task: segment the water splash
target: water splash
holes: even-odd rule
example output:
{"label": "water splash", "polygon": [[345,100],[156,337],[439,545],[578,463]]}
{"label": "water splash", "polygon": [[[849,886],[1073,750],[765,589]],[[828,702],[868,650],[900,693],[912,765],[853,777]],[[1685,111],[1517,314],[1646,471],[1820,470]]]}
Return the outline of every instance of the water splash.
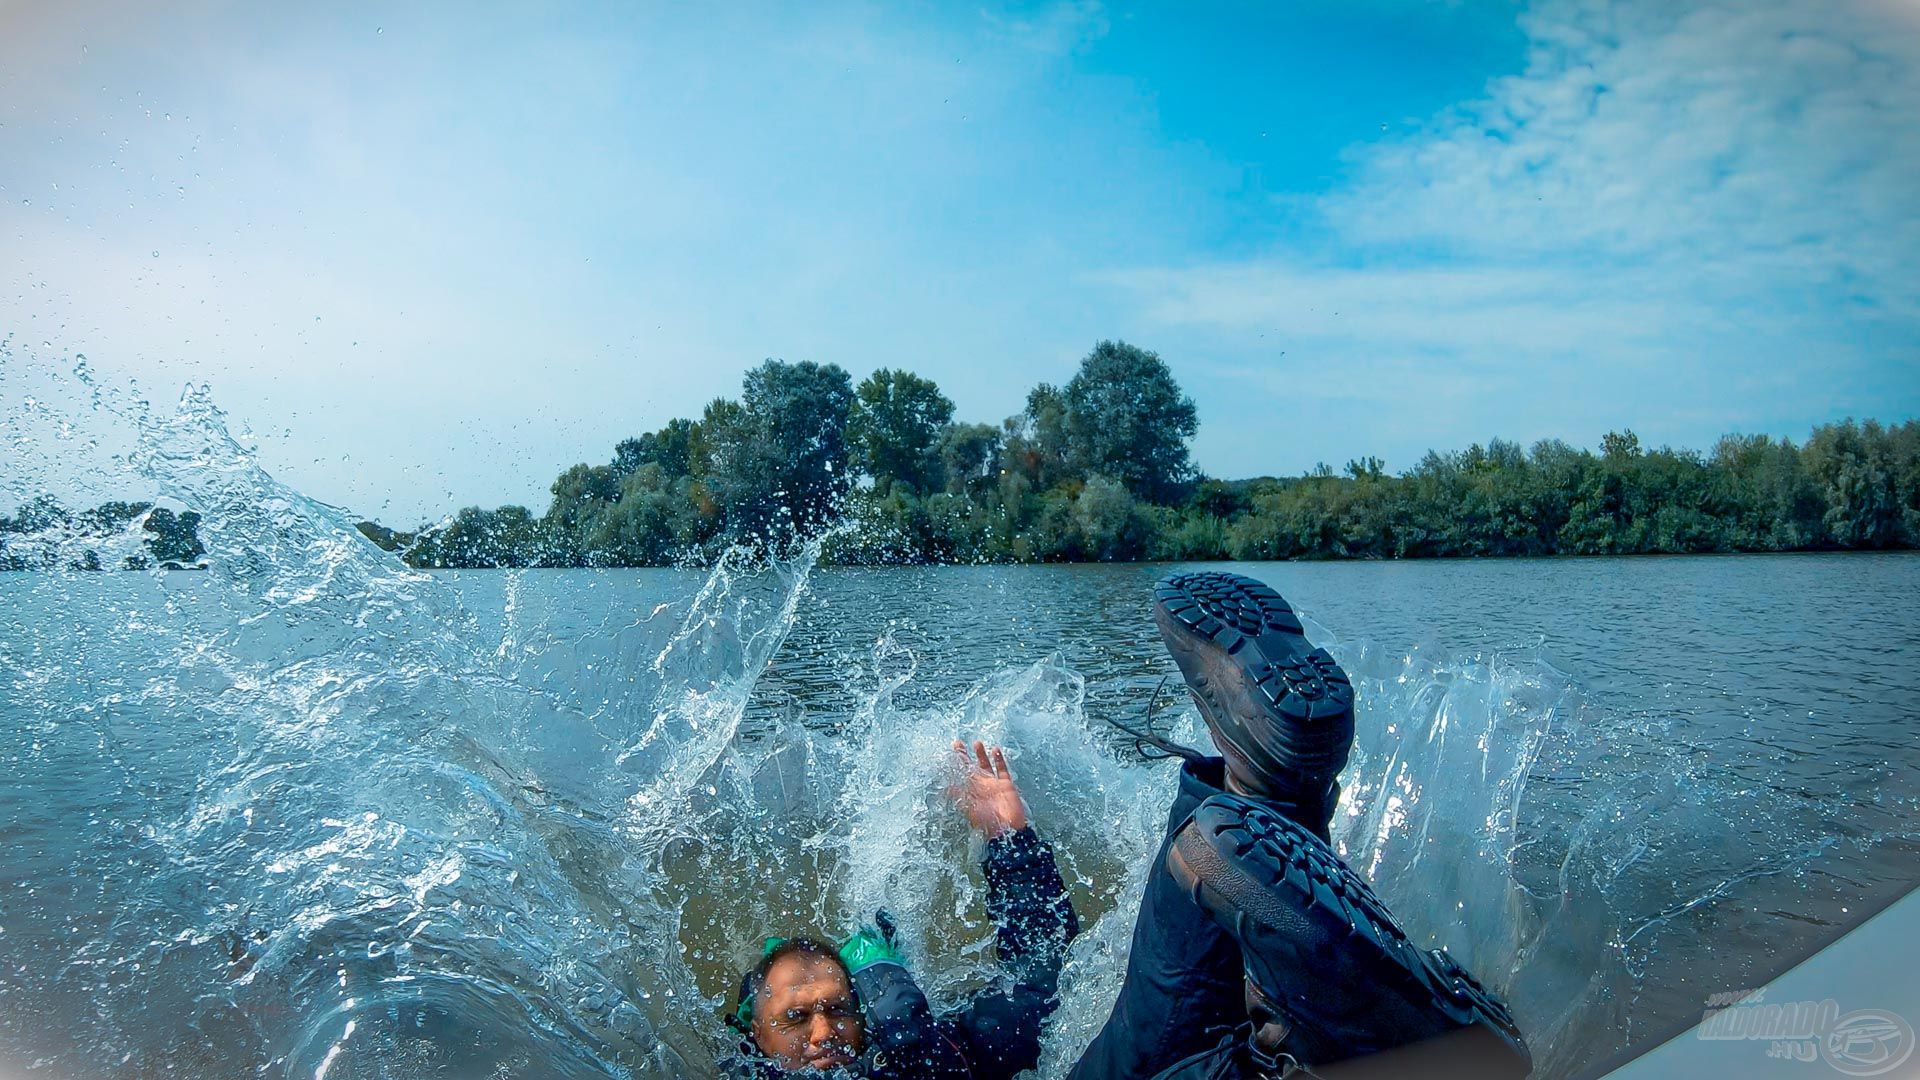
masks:
{"label": "water splash", "polygon": [[[9,436],[31,450],[4,490],[22,499],[62,473],[65,447],[119,448],[97,475],[204,514],[205,574],[12,575],[0,662],[18,791],[0,798],[15,837],[0,950],[19,969],[0,1012],[0,1044],[64,1075],[412,1076],[421,1074],[577,1076],[708,1075],[729,1037],[717,1017],[760,937],[773,929],[842,933],[884,906],[936,1004],[955,1005],[992,973],[975,844],[946,802],[949,739],[958,731],[1006,743],[1087,925],[1072,951],[1041,1074],[1062,1075],[1099,1026],[1117,991],[1138,896],[1174,785],[1172,765],[1144,766],[1115,751],[1085,677],[1058,658],[994,666],[957,695],[921,694],[927,658],[875,622],[871,645],[832,661],[833,695],[769,697],[766,678],[813,603],[817,545],[780,559],[731,550],[705,575],[591,576],[601,617],[570,621],[541,604],[579,580],[536,571],[498,575],[498,605],[479,604],[458,577],[414,572],[358,536],[350,516],[276,482],[230,432],[209,391],[192,387],[165,417],[83,373],[65,408],[39,396],[7,414]],[[1768,818],[1777,804],[1711,779],[1655,718],[1602,725],[1577,686],[1542,654],[1391,653],[1314,628],[1354,676],[1363,710],[1334,838],[1424,944],[1446,947],[1510,995],[1548,1076],[1620,1044],[1654,949],[1748,874],[1796,872],[1828,842],[1809,837],[1786,858],[1680,841],[1708,806]],[[1205,744],[1189,708],[1174,715],[1178,738]],[[1627,754],[1639,769],[1598,767]]]}

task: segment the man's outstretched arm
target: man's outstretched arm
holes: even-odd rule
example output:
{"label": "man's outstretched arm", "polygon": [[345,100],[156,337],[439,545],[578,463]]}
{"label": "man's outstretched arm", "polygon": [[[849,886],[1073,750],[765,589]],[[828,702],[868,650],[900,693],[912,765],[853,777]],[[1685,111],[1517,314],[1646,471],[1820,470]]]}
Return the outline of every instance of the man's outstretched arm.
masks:
{"label": "man's outstretched arm", "polygon": [[983,868],[988,890],[987,908],[996,923],[998,956],[1010,982],[977,994],[957,1024],[968,1046],[976,1080],[996,1080],[1033,1067],[1038,1061],[1041,1026],[1056,1006],[1058,983],[1067,945],[1078,932],[1078,923],[1050,847],[1030,827],[1025,806],[1011,775],[1003,749],[975,742],[970,749],[956,740],[955,752],[964,759],[962,779],[954,792],[971,825],[988,838]]}

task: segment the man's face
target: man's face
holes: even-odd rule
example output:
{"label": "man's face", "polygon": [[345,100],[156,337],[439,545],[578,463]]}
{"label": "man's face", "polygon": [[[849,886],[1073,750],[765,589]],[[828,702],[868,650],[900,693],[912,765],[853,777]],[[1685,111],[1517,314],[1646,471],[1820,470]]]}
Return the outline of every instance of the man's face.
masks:
{"label": "man's face", "polygon": [[857,1057],[864,1043],[860,1014],[842,967],[830,958],[798,952],[781,958],[768,972],[763,986],[757,995],[751,1032],[756,1046],[785,1069],[829,1069],[849,1064]]}

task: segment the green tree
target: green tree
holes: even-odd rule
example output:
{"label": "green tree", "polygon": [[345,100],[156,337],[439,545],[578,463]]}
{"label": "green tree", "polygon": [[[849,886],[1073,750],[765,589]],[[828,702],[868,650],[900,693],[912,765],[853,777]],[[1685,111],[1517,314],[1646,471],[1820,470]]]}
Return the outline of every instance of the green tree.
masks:
{"label": "green tree", "polygon": [[624,478],[647,464],[657,464],[667,477],[687,476],[693,472],[693,446],[696,425],[690,420],[677,418],[670,421],[658,431],[624,440],[617,445],[612,468],[616,478]]}
{"label": "green tree", "polygon": [[848,374],[836,365],[768,360],[746,375],[740,404],[715,401],[702,421],[701,442],[705,469],[704,482],[731,531],[770,542],[783,536],[814,531],[836,520],[849,485],[846,432],[854,395]]}
{"label": "green tree", "polygon": [[1798,450],[1790,440],[1776,440],[1766,435],[1750,436],[1735,434],[1723,437],[1716,445],[1711,462],[1712,508],[1722,522],[1730,549],[1748,551],[1783,551],[1816,546],[1823,542],[1825,502],[1811,477],[1807,475]]}
{"label": "green tree", "polygon": [[980,495],[992,487],[1000,446],[1001,431],[989,424],[960,423],[948,425],[942,432],[936,447],[947,492],[957,495]]}
{"label": "green tree", "polygon": [[962,493],[948,492],[929,496],[925,501],[928,542],[927,559],[938,561],[977,562],[1006,558],[1005,546],[996,539],[994,507],[987,500]]}
{"label": "green tree", "polygon": [[394,552],[411,545],[415,539],[413,534],[396,531],[373,520],[363,520],[355,526],[359,532],[383,551]]}
{"label": "green tree", "polygon": [[1078,548],[1082,557],[1097,561],[1134,560],[1144,555],[1151,539],[1152,522],[1142,511],[1129,491],[1119,482],[1097,474],[1089,478],[1073,503],[1073,521],[1078,533]]}
{"label": "green tree", "polygon": [[877,490],[886,491],[897,481],[904,482],[921,496],[945,488],[940,440],[953,418],[954,406],[932,381],[906,371],[881,368],[859,383],[848,418],[847,435],[852,466],[873,479]]}
{"label": "green tree", "polygon": [[1373,455],[1360,459],[1350,459],[1345,466],[1345,474],[1356,480],[1378,480],[1385,476],[1385,464],[1383,460]]}
{"label": "green tree", "polygon": [[1641,452],[1641,444],[1637,435],[1629,429],[1617,432],[1611,431],[1602,437],[1602,453],[1607,459],[1618,461],[1632,458]]}
{"label": "green tree", "polygon": [[1082,530],[1075,514],[1076,485],[1063,484],[1030,497],[1029,505],[1021,507],[1020,523],[1014,536],[1013,557],[1019,561],[1080,561],[1084,556],[1081,546]]}
{"label": "green tree", "polygon": [[81,535],[94,536],[108,536],[125,531],[131,523],[149,510],[152,504],[144,502],[110,501],[74,515],[72,522],[74,530]]}
{"label": "green tree", "polygon": [[52,496],[44,494],[23,503],[11,518],[0,519],[1,531],[26,534],[42,532],[50,528],[63,527],[71,522],[73,515]]}
{"label": "green tree", "polygon": [[1909,548],[1920,547],[1920,420],[1910,420],[1888,430],[1888,439],[1901,520],[1900,545]]}
{"label": "green tree", "polygon": [[709,521],[701,515],[693,490],[696,481],[686,475],[672,475],[664,464],[650,460],[622,479],[619,500],[598,517],[588,540],[597,564],[617,566],[667,566],[695,552],[709,534]]}
{"label": "green tree", "polygon": [[574,465],[555,480],[551,487],[552,500],[543,520],[543,531],[548,547],[546,562],[564,566],[586,565],[592,547],[590,539],[602,516],[620,497],[620,481],[611,466],[591,466],[583,463]]}
{"label": "green tree", "polygon": [[146,542],[155,562],[163,566],[191,566],[205,554],[205,549],[196,533],[202,516],[193,510],[186,510],[176,515],[166,507],[156,507],[149,512],[141,525],[144,530],[153,534]]}
{"label": "green tree", "polygon": [[1070,464],[1075,475],[1101,474],[1120,481],[1135,496],[1156,503],[1169,503],[1182,496],[1193,477],[1188,445],[1198,426],[1196,410],[1158,354],[1118,341],[1101,341],[1085,359],[1064,392]]}
{"label": "green tree", "polygon": [[1005,472],[1025,477],[1036,492],[1048,490],[1069,478],[1067,404],[1064,394],[1057,387],[1043,383],[1030,390],[1024,411],[1004,421],[1001,440],[1001,467]]}
{"label": "green tree", "polygon": [[1188,561],[1224,559],[1229,557],[1228,521],[1223,517],[1212,515],[1193,507],[1182,510],[1148,506],[1142,509],[1148,517],[1150,547],[1146,555],[1152,559]]}
{"label": "green tree", "polygon": [[747,421],[744,408],[738,402],[725,398],[715,398],[704,407],[700,420],[694,423],[689,439],[690,474],[705,478],[719,476],[727,467],[723,459],[736,443],[746,438]]}
{"label": "green tree", "polygon": [[1248,481],[1229,481],[1207,478],[1201,480],[1195,487],[1190,499],[1192,509],[1205,516],[1228,520],[1246,512],[1250,506],[1247,493]]}
{"label": "green tree", "polygon": [[1886,430],[1875,420],[1860,424],[1850,419],[1840,424],[1829,424],[1816,429],[1803,450],[1807,471],[1823,495],[1827,507],[1824,517],[1825,530],[1834,543],[1851,548],[1883,548],[1893,546],[1903,532],[1904,523],[1893,443]]}
{"label": "green tree", "polygon": [[415,565],[430,567],[514,568],[532,566],[539,560],[543,547],[540,525],[526,508],[514,504],[491,510],[475,507],[462,508],[445,526],[424,532],[408,554]]}

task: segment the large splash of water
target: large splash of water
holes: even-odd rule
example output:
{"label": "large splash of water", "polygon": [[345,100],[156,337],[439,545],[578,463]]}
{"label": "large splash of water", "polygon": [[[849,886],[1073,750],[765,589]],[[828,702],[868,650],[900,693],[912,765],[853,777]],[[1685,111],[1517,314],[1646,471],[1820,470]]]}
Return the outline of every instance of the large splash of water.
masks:
{"label": "large splash of water", "polygon": [[[731,1039],[718,1019],[732,981],[769,930],[844,931],[884,906],[936,1004],[955,1004],[989,973],[991,950],[972,841],[944,798],[948,741],[957,731],[1006,743],[1089,928],[1074,946],[1041,1073],[1060,1076],[1097,1029],[1118,990],[1136,899],[1172,793],[1173,771],[1121,755],[1090,710],[1083,678],[1057,661],[1002,666],[958,699],[910,705],[919,657],[876,625],[871,650],[842,673],[855,707],[835,715],[751,706],[759,679],[808,608],[816,548],[773,559],[736,550],[671,596],[635,591],[625,617],[569,631],[521,617],[522,592],[543,587],[539,574],[508,575],[502,609],[481,620],[445,580],[408,569],[361,538],[346,515],[276,482],[234,437],[205,389],[192,388],[169,416],[97,391],[80,371],[88,409],[131,436],[119,477],[205,516],[206,574],[22,575],[0,659],[11,689],[6,726],[28,740],[12,762],[35,800],[62,782],[109,792],[35,810],[23,794],[18,831],[39,845],[10,868],[13,912],[62,951],[42,969],[16,971],[9,998],[64,1020],[57,1030],[0,1026],[0,1035],[58,1075],[473,1076],[708,1075]],[[1672,775],[1543,811],[1537,786],[1580,784],[1582,756],[1600,752],[1578,690],[1541,657],[1388,654],[1315,627],[1355,677],[1363,710],[1335,841],[1425,943],[1446,946],[1511,997],[1549,1076],[1612,1044],[1633,983],[1634,940],[1661,916],[1618,879],[1642,854],[1621,816],[1651,813],[1680,786]],[[58,471],[64,444],[32,442],[68,420],[39,400],[10,414],[15,446],[39,448],[8,480],[16,497]],[[1175,735],[1205,743],[1190,710]],[[50,550],[99,539],[49,534]],[[89,887],[59,886],[60,860]]]}

